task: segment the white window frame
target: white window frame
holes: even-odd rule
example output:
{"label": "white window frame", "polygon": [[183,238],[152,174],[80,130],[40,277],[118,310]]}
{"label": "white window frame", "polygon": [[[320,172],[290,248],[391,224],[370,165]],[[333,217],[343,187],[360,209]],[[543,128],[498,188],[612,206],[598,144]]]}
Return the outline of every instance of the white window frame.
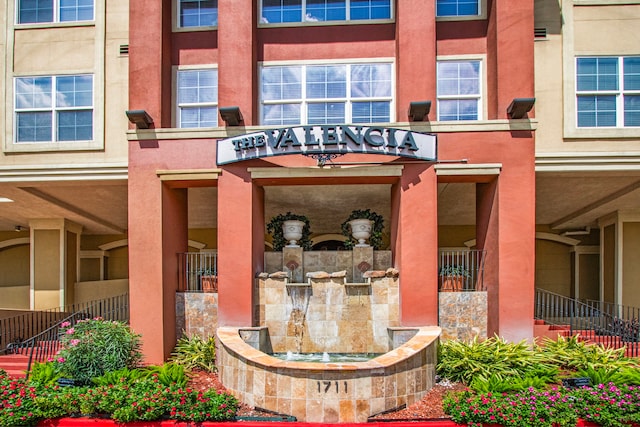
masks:
{"label": "white window frame", "polygon": [[436,21],[440,22],[453,21],[461,21],[478,20],[482,20],[487,19],[487,0],[477,0],[478,4],[478,15],[445,16],[437,16],[437,3],[434,3],[434,5],[436,16]]}
{"label": "white window frame", "polygon": [[[259,115],[260,125],[264,125],[263,121],[264,105],[295,104],[300,104],[300,121],[299,125],[308,125],[308,105],[332,102],[345,102],[345,122],[350,123],[352,119],[352,105],[358,101],[367,102],[389,102],[389,123],[395,122],[395,104],[396,92],[395,63],[394,59],[388,58],[375,58],[375,59],[339,61],[316,61],[294,62],[287,61],[279,62],[266,62],[259,65]],[[318,65],[331,66],[339,66],[344,65],[348,67],[346,74],[346,81],[347,93],[344,98],[306,98],[306,67]],[[391,69],[390,80],[390,96],[386,97],[378,97],[362,98],[352,97],[350,93],[351,87],[351,80],[350,65],[373,65],[375,64],[389,64]],[[301,98],[281,100],[264,100],[262,90],[262,69],[269,67],[286,67],[284,66],[302,67],[303,71],[301,74]]]}
{"label": "white window frame", "polygon": [[217,119],[216,125],[218,128],[220,124],[219,107],[219,103],[217,98],[215,102],[197,103],[179,103],[179,73],[184,72],[207,71],[218,71],[218,66],[211,64],[207,64],[205,65],[194,65],[174,67],[173,70],[173,103],[174,107],[172,110],[172,122],[175,128],[187,130],[202,129],[202,127],[185,128],[181,127],[181,109],[191,107],[216,107],[217,109],[216,119]]}
{"label": "white window frame", "polygon": [[20,22],[20,4],[22,0],[15,0],[15,21],[14,21],[17,26],[31,26],[36,25],[59,24],[89,23],[95,22],[96,16],[96,1],[92,0],[92,18],[85,20],[61,21],[60,18],[60,14],[61,0],[52,0],[53,4],[53,15],[51,21],[33,22]]}
{"label": "white window frame", "polygon": [[[440,121],[440,107],[439,105],[441,100],[475,99],[477,100],[478,116],[475,120],[469,120],[474,122],[483,120],[486,115],[486,79],[485,77],[486,61],[485,57],[461,55],[462,56],[440,57],[436,57],[436,85],[438,81],[437,69],[439,63],[450,62],[479,62],[479,73],[478,77],[479,81],[479,94],[475,95],[439,95],[436,89],[436,101],[437,105],[436,109],[437,117],[437,121]],[[455,121],[446,121],[449,122],[460,122],[457,120]]]}
{"label": "white window frame", "polygon": [[217,21],[215,25],[191,26],[180,26],[181,14],[181,0],[173,0],[173,5],[174,17],[172,27],[172,32],[185,32],[206,31],[210,31],[217,28]]}
{"label": "white window frame", "polygon": [[[89,145],[96,140],[96,112],[95,108],[96,100],[96,82],[95,75],[90,73],[81,73],[79,74],[45,75],[29,76],[15,76],[13,80],[13,134],[12,143],[14,147],[19,146],[60,145],[70,144]],[[92,102],[90,106],[75,106],[69,107],[57,105],[57,79],[60,77],[78,77],[81,76],[91,76],[92,80],[92,94],[91,98]],[[17,108],[16,98],[17,94],[16,87],[18,80],[25,78],[51,78],[51,87],[52,105],[49,107]],[[91,111],[92,119],[92,139],[88,140],[58,140],[58,126],[57,113],[65,111]],[[29,112],[51,112],[52,116],[51,121],[51,139],[47,141],[18,141],[18,117],[19,113],[27,113]]]}
{"label": "white window frame", "polygon": [[313,26],[334,25],[338,24],[343,25],[347,24],[360,25],[365,24],[386,23],[393,22],[395,10],[394,6],[395,2],[393,0],[389,0],[390,14],[390,18],[374,19],[362,19],[354,20],[350,19],[350,4],[351,0],[344,0],[346,9],[344,20],[332,20],[322,21],[306,20],[306,4],[307,0],[301,0],[302,4],[301,21],[281,22],[270,23],[263,21],[263,0],[258,0],[257,4],[258,10],[258,27],[278,27],[301,26]]}
{"label": "white window frame", "polygon": [[[582,130],[597,129],[638,129],[640,126],[625,126],[624,121],[624,112],[625,114],[624,101],[625,95],[640,96],[640,90],[626,90],[624,87],[624,59],[634,55],[586,55],[575,57],[575,95],[574,99],[575,105],[575,127]],[[617,61],[617,90],[598,90],[580,91],[578,88],[578,63],[579,59],[588,59],[591,58],[615,58]],[[578,100],[580,96],[615,96],[616,114],[616,122],[615,126],[578,126]]]}

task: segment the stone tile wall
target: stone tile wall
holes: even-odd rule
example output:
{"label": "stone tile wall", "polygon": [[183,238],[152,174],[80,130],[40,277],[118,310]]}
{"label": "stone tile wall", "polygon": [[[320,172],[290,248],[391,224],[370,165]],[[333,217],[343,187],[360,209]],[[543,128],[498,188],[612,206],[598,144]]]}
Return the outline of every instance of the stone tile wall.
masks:
{"label": "stone tile wall", "polygon": [[244,342],[240,337],[241,331],[237,328],[219,328],[218,337],[221,344],[218,353],[218,366],[220,377],[227,388],[242,401],[249,405],[295,416],[298,421],[323,423],[366,422],[370,416],[419,401],[433,385],[437,355],[437,341],[440,331],[438,327],[414,328],[413,337],[396,349],[367,362],[353,363],[311,363],[283,361],[270,356]]}
{"label": "stone tile wall", "polygon": [[487,338],[487,316],[488,312],[487,303],[487,292],[483,291],[476,292],[439,292],[439,324],[442,329],[442,340],[457,339],[467,341],[476,336],[483,338]]}
{"label": "stone tile wall", "polygon": [[[338,272],[343,270],[347,272],[347,282],[354,282],[353,269],[354,265],[353,258],[353,251],[343,250],[345,251],[304,251],[303,255],[302,276],[304,278],[308,272],[323,271],[330,273]],[[272,273],[279,271],[287,271],[283,265],[283,252],[265,252],[265,272]],[[392,266],[392,256],[391,251],[373,251],[373,264],[371,268],[374,270],[385,270]]]}
{"label": "stone tile wall", "polygon": [[[383,353],[388,351],[388,328],[400,326],[399,301],[399,278],[384,277],[371,280],[370,284],[364,283],[353,284],[345,283],[342,278],[318,279],[310,279],[310,286],[288,285],[285,280],[271,279],[257,279],[255,287],[256,319],[260,319],[258,325],[268,328],[273,352],[284,352],[289,351],[307,353],[321,352],[340,353]],[[303,306],[307,313],[301,318],[296,306]]]}
{"label": "stone tile wall", "polygon": [[218,297],[218,293],[186,292],[178,292],[176,295],[176,330],[178,337],[183,333],[189,336],[196,335],[205,339],[215,336],[215,331],[217,327]]}

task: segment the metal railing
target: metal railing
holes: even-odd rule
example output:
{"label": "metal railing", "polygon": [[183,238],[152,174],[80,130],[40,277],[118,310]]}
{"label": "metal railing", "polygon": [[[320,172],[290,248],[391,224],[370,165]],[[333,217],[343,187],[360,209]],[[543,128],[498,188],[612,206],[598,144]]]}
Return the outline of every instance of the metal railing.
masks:
{"label": "metal railing", "polygon": [[35,335],[57,323],[62,319],[71,313],[65,310],[61,311],[59,307],[47,310],[29,311],[25,311],[18,314],[0,319],[0,354],[5,353],[13,347],[18,345],[25,340]]}
{"label": "metal railing", "polygon": [[217,292],[218,279],[217,266],[217,254],[212,252],[187,252],[178,254],[178,291],[185,292]]}
{"label": "metal railing", "polygon": [[543,320],[548,324],[568,329],[570,335],[580,334],[581,338],[589,342],[598,343],[611,348],[626,348],[626,355],[632,357],[640,357],[640,326],[638,322],[640,314],[640,309],[596,301],[581,301],[540,289],[536,289],[535,296],[535,319]]}
{"label": "metal railing", "polygon": [[450,291],[485,291],[486,287],[484,283],[484,262],[486,250],[470,249],[468,250],[440,250],[438,263],[439,271],[439,291],[443,292]]}
{"label": "metal railing", "polygon": [[129,295],[127,293],[122,295],[100,300],[74,305],[77,309],[73,313],[61,319],[55,324],[34,336],[14,346],[10,349],[10,353],[28,355],[27,376],[34,361],[40,362],[44,362],[54,357],[61,347],[59,336],[60,325],[64,322],[68,322],[72,325],[80,320],[94,318],[102,318],[106,320],[113,320],[117,321],[128,322],[129,318]]}

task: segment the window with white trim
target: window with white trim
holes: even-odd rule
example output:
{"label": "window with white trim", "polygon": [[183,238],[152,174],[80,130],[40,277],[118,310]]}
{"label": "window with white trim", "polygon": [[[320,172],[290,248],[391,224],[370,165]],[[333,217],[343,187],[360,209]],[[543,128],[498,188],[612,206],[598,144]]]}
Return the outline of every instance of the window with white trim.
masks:
{"label": "window with white trim", "polygon": [[218,73],[217,69],[198,69],[196,70],[179,70],[177,73],[177,110],[176,123],[178,128],[191,128],[214,127],[218,126]]}
{"label": "window with white trim", "polygon": [[577,58],[576,67],[576,91],[577,127],[607,127],[616,128],[640,126],[640,56],[632,56],[628,57],[585,57]]}
{"label": "window with white trim", "polygon": [[436,17],[456,17],[477,16],[481,13],[479,0],[436,0]]}
{"label": "window with white trim", "polygon": [[386,20],[391,18],[391,0],[261,0],[261,24],[332,21]]}
{"label": "window with white trim", "polygon": [[15,143],[86,141],[93,141],[93,75],[64,75],[57,76],[15,77]]}
{"label": "window with white trim", "polygon": [[330,123],[384,123],[392,121],[392,63],[373,63],[359,64],[336,64],[265,66],[261,67],[261,125],[325,124]]}
{"label": "window with white trim", "polygon": [[94,21],[94,0],[17,0],[17,17],[17,24],[67,22]]}
{"label": "window with white trim", "polygon": [[182,28],[199,27],[217,26],[218,22],[218,0],[178,0],[178,26]]}
{"label": "window with white trim", "polygon": [[481,60],[452,60],[450,61],[437,61],[437,112],[439,121],[482,120]]}

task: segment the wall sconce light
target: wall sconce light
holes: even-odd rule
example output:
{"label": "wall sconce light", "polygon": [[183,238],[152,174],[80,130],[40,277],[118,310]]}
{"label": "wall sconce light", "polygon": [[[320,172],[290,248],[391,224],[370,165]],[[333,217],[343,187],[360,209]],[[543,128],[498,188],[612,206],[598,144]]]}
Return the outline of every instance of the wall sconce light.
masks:
{"label": "wall sconce light", "polygon": [[507,115],[512,119],[520,119],[524,118],[529,111],[533,108],[535,102],[535,98],[514,98],[510,105],[507,108]]}
{"label": "wall sconce light", "polygon": [[131,123],[135,124],[137,129],[147,129],[153,124],[153,120],[151,116],[144,110],[127,110],[126,114],[128,118]]}
{"label": "wall sconce light", "polygon": [[431,105],[431,101],[415,101],[410,103],[408,114],[410,121],[423,121],[428,120],[428,115],[430,111]]}
{"label": "wall sconce light", "polygon": [[230,107],[220,107],[219,110],[221,118],[225,122],[227,126],[238,126],[243,121],[243,117],[239,107],[237,106],[232,106]]}

